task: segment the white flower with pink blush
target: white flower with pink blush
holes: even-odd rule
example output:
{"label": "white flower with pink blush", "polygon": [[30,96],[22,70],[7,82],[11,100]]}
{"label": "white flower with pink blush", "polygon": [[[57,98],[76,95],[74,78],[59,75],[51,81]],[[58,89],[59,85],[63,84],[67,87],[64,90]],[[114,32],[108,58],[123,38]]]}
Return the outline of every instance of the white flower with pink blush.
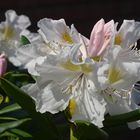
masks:
{"label": "white flower with pink blush", "polygon": [[92,32],[91,32],[88,48],[88,55],[93,58],[99,56],[103,55],[103,54],[108,46],[111,45],[108,43],[110,43],[112,38],[113,38],[115,31],[114,21],[112,20],[105,24],[105,21],[102,19],[98,21],[93,28]]}

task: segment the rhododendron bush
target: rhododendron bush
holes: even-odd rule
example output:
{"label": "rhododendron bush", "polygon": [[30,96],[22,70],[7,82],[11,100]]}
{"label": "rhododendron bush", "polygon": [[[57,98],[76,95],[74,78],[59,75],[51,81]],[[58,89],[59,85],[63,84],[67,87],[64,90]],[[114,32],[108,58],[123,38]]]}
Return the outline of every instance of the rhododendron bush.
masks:
{"label": "rhododendron bush", "polygon": [[[94,25],[89,38],[86,37],[77,31],[73,24],[69,28],[64,19],[55,20],[48,18],[41,19],[37,24],[39,30],[34,34],[27,29],[31,23],[28,17],[24,15],[17,15],[15,11],[9,9],[5,14],[6,19],[0,23],[0,108],[0,135],[1,139],[35,139],[39,140],[48,139],[53,140],[55,139],[62,140],[69,136],[69,140],[98,140],[109,139],[110,130],[116,127],[124,126],[128,129],[137,129],[140,125],[140,111],[139,107],[140,99],[139,83],[140,79],[140,51],[139,53],[137,42],[140,38],[140,22],[133,20],[124,20],[120,26],[113,20],[106,22],[102,19],[100,20]],[[58,116],[62,119],[60,123],[58,120]]]}

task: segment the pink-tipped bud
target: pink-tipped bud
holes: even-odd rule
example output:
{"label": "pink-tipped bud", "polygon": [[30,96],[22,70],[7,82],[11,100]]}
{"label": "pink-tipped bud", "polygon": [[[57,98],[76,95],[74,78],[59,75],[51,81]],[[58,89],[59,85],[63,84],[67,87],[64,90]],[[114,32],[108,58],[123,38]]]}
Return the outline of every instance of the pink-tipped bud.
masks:
{"label": "pink-tipped bud", "polygon": [[92,32],[91,32],[89,44],[88,50],[88,54],[90,57],[94,57],[102,55],[102,54],[108,45],[109,42],[111,37],[113,34],[114,27],[112,26],[114,26],[114,22],[113,20],[109,22],[106,25],[103,19],[102,19],[98,21],[93,28]]}
{"label": "pink-tipped bud", "polygon": [[7,67],[7,62],[6,57],[4,53],[3,52],[0,56],[0,76],[3,76],[6,71]]}
{"label": "pink-tipped bud", "polygon": [[104,25],[105,23],[103,19],[101,19],[101,20],[97,22],[93,28],[92,32],[91,32],[89,44],[88,53],[90,57],[92,57],[96,56],[98,52],[101,47],[102,42],[103,44],[104,34]]}

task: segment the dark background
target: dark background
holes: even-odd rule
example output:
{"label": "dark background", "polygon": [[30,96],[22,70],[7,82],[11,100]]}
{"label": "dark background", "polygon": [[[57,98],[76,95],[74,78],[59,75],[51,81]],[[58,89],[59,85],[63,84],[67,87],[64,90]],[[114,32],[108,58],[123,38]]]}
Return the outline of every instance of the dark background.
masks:
{"label": "dark background", "polygon": [[88,37],[89,37],[91,31],[93,27],[93,26],[99,19],[104,18],[107,23],[110,19],[114,19],[117,23],[118,22],[122,23],[123,19],[132,19],[139,20],[140,22],[140,6],[138,2],[139,1],[131,0],[80,0],[1,0],[0,3],[0,20],[4,20],[4,15],[5,11],[9,9],[13,9],[16,10],[17,14],[24,14],[30,17],[32,24],[30,28],[30,30],[34,31],[38,30],[36,25],[38,20],[45,17],[56,19],[64,18],[65,19],[67,24],[70,25],[73,23],[78,30],[79,32]]}
{"label": "dark background", "polygon": [[[41,19],[46,17],[56,19],[64,18],[66,21],[67,25],[69,25],[74,24],[78,31],[87,37],[89,37],[91,31],[94,25],[99,19],[104,18],[106,22],[114,18],[115,22],[119,22],[122,23],[123,19],[134,19],[140,21],[140,5],[138,1],[134,0],[101,0],[50,0],[1,0],[0,3],[0,21],[4,21],[6,19],[5,18],[4,14],[6,10],[11,9],[15,10],[16,11],[18,15],[23,14],[27,15],[30,19],[32,23],[32,25],[28,28],[32,31],[36,32],[38,28],[37,27],[37,21]],[[110,138],[112,140],[133,140],[140,139],[140,129],[135,129],[137,130],[129,131],[125,132],[120,134],[120,133],[116,131],[116,137]]]}

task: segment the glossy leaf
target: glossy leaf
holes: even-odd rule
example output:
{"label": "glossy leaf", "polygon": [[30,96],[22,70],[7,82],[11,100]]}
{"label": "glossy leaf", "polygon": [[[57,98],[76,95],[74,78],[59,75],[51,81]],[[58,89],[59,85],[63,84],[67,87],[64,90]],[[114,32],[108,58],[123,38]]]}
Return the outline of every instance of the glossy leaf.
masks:
{"label": "glossy leaf", "polygon": [[9,72],[4,75],[4,78],[19,86],[21,86],[30,82],[31,83],[35,82],[33,78],[26,72],[22,73],[24,72],[11,71],[13,72]]}
{"label": "glossy leaf", "polygon": [[106,117],[103,123],[105,127],[109,126],[122,125],[126,124],[127,122],[131,122],[135,121],[140,120],[140,109],[138,109],[127,113],[125,113],[118,115],[110,116]]}
{"label": "glossy leaf", "polygon": [[3,132],[5,133],[0,134],[0,138],[5,137],[17,137],[17,135],[7,131]]}
{"label": "glossy leaf", "polygon": [[21,35],[21,40],[20,38],[21,42],[21,45],[25,45],[30,44],[30,42],[27,37],[26,37],[23,35]]}
{"label": "glossy leaf", "polygon": [[4,99],[3,95],[0,94],[0,105],[2,103]]}
{"label": "glossy leaf", "polygon": [[22,130],[18,129],[10,129],[12,130],[8,130],[11,132],[19,136],[19,137],[23,137],[27,138],[28,137],[32,137],[30,134]]}
{"label": "glossy leaf", "polygon": [[16,102],[21,106],[22,106],[22,108],[30,112],[35,112],[35,106],[34,102],[31,97],[30,97],[16,86],[8,81],[8,80],[1,78],[0,81],[0,86],[5,92],[8,96],[13,97]]}
{"label": "glossy leaf", "polygon": [[96,126],[88,122],[82,121],[76,121],[75,123],[71,125],[71,131],[72,131],[71,133],[73,136],[72,135],[70,140],[107,140],[108,138],[108,134],[104,131]]}
{"label": "glossy leaf", "polygon": [[9,105],[5,107],[0,110],[0,115],[6,113],[14,111],[21,109],[21,108],[16,102],[15,104]]}
{"label": "glossy leaf", "polygon": [[23,119],[15,121],[8,122],[4,123],[0,123],[0,133],[2,133],[7,130],[13,128],[17,127],[27,121],[32,120],[29,118],[25,118],[27,119]]}
{"label": "glossy leaf", "polygon": [[39,121],[40,124],[44,132],[41,133],[45,133],[45,136],[46,134],[49,139],[49,136],[51,140],[51,138],[53,139],[57,139],[61,140],[62,139],[58,131],[51,118],[51,116],[49,116],[49,113],[46,113],[42,114],[38,112],[36,112],[35,105],[35,104],[32,98],[25,93],[19,88],[7,80],[3,78],[0,78],[0,87],[4,90],[7,95],[13,98],[14,98],[15,102],[16,102],[25,110],[34,118]]}
{"label": "glossy leaf", "polygon": [[72,131],[76,131],[71,127],[70,128],[70,140],[78,140],[78,137],[77,139],[75,135],[74,137],[74,132]]}
{"label": "glossy leaf", "polygon": [[19,119],[11,117],[1,117],[0,115],[0,122],[3,121],[10,121],[8,120],[13,121],[14,119],[14,121]]}

